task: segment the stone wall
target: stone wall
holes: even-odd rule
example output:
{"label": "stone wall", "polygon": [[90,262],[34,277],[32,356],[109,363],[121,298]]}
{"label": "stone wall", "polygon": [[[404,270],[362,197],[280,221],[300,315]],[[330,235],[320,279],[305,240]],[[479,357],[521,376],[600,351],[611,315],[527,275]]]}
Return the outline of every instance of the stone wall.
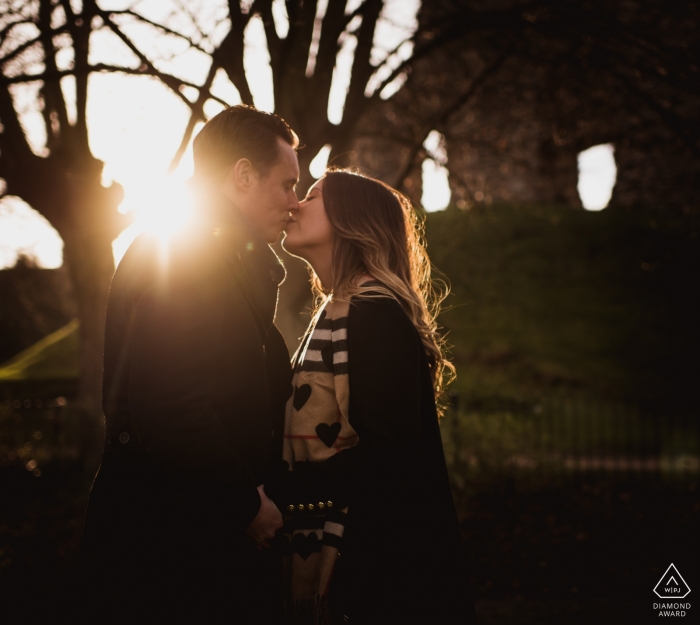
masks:
{"label": "stone wall", "polygon": [[[419,147],[429,130],[438,130],[446,136],[453,204],[462,207],[503,202],[562,204],[579,209],[577,154],[595,144],[613,143],[619,174],[610,207],[658,206],[675,213],[697,212],[700,179],[700,94],[691,77],[699,70],[686,61],[692,55],[693,19],[655,0],[648,3],[604,3],[598,12],[607,11],[617,20],[614,47],[595,46],[610,33],[585,33],[586,24],[577,34],[575,23],[563,24],[575,34],[570,37],[555,24],[557,4],[539,3],[549,11],[550,28],[526,30],[511,38],[502,32],[472,32],[415,63],[403,89],[364,116],[355,146],[354,164],[420,199],[420,168],[426,152]],[[449,11],[466,2],[425,3],[421,19],[425,25],[442,10]],[[626,43],[641,33],[659,49],[657,53]],[[479,9],[510,7],[513,1],[479,3]],[[539,20],[535,10],[527,19]],[[460,94],[468,94],[460,106]]]}

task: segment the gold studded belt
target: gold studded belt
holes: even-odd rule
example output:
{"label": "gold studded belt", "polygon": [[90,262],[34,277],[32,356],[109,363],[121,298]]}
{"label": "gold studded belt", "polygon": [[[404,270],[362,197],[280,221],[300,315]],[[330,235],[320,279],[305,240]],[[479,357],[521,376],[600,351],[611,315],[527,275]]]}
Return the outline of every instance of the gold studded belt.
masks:
{"label": "gold studded belt", "polygon": [[309,503],[290,504],[285,507],[285,511],[290,514],[292,513],[296,514],[303,513],[310,514],[324,513],[329,510],[333,509],[334,505],[333,501],[327,500],[329,501],[321,501]]}

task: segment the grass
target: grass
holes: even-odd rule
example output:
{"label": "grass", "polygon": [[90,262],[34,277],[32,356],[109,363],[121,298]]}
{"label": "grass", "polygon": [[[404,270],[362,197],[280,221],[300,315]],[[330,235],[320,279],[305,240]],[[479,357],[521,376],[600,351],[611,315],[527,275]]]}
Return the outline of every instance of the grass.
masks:
{"label": "grass", "polygon": [[73,320],[65,326],[49,335],[15,356],[0,367],[0,384],[33,380],[75,380],[78,375],[78,320]]}
{"label": "grass", "polygon": [[622,212],[610,209],[597,213],[552,206],[494,206],[485,210],[463,212],[455,208],[427,215],[426,235],[433,264],[448,277],[452,290],[439,320],[448,332],[459,377],[454,388],[470,403],[487,402],[494,398],[533,405],[541,398],[553,396],[691,404],[697,403],[696,380],[700,371],[695,356],[700,348],[696,319],[700,317],[700,300],[695,292],[700,270],[700,226],[691,218],[684,220],[664,218],[649,210]]}

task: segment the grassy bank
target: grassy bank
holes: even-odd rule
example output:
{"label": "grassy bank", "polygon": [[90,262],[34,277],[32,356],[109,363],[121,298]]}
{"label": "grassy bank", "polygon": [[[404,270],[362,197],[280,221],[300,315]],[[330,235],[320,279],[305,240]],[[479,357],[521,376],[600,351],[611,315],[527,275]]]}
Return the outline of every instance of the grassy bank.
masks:
{"label": "grassy bank", "polygon": [[697,403],[698,366],[700,302],[697,286],[700,275],[700,227],[695,219],[669,219],[651,210],[619,213],[611,209],[596,213],[553,206],[495,206],[466,212],[453,209],[427,215],[426,234],[433,263],[448,279],[452,289],[440,320],[449,334],[459,375],[454,388],[471,404],[506,400],[533,406],[540,398],[553,396],[634,401],[687,407]]}

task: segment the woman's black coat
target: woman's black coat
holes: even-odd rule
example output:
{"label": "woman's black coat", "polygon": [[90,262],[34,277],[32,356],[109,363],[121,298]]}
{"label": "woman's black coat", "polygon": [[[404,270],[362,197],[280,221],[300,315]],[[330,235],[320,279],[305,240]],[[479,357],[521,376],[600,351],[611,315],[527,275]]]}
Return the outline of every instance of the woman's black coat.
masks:
{"label": "woman's black coat", "polygon": [[287,347],[273,323],[278,285],[285,274],[275,255],[230,204],[227,223],[203,224],[166,245],[149,236],[136,240],[120,263],[112,283],[107,311],[103,399],[108,441],[90,497],[82,543],[80,566],[88,592],[102,605],[102,618],[148,615],[165,620],[190,608],[202,615],[238,614],[251,622],[264,622],[264,612],[275,589],[265,559],[244,534],[261,505],[257,485],[265,483],[281,454],[284,404],[290,393],[291,374]]}
{"label": "woman's black coat", "polygon": [[475,622],[474,608],[469,591],[459,528],[446,467],[427,356],[415,327],[396,300],[385,298],[352,299],[350,307],[347,333],[350,400],[349,422],[360,437],[357,446],[338,453],[325,462],[295,464],[292,503],[329,499],[349,508],[346,528],[330,588],[329,603],[338,622],[369,624],[439,623],[443,625]]}

